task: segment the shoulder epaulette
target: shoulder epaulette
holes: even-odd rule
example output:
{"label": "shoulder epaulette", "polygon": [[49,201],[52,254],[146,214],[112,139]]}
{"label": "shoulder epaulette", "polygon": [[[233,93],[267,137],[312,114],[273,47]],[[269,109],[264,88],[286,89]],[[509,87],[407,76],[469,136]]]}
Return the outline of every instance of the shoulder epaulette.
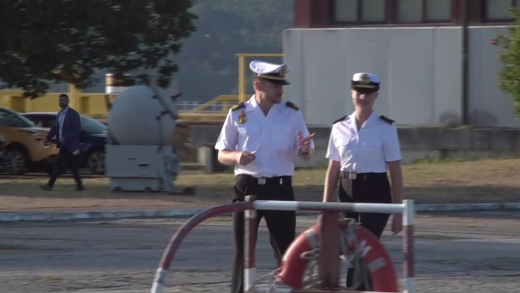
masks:
{"label": "shoulder epaulette", "polygon": [[381,119],[386,122],[390,124],[393,124],[395,121],[383,115],[381,115],[380,118]]}
{"label": "shoulder epaulette", "polygon": [[232,111],[246,107],[245,102],[242,102],[236,105],[232,106]]}
{"label": "shoulder epaulette", "polygon": [[344,116],[339,119],[335,120],[332,124],[335,124],[342,121],[346,120],[348,117],[348,115],[346,115]]}
{"label": "shoulder epaulette", "polygon": [[298,106],[293,103],[289,101],[287,101],[286,103],[286,107],[287,106],[297,111],[300,109],[299,106]]}

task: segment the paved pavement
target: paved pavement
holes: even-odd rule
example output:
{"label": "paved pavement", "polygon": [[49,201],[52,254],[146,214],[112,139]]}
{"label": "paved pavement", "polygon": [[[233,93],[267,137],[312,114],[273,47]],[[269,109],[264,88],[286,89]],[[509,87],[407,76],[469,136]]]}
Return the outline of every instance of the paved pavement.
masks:
{"label": "paved pavement", "polygon": [[[0,292],[21,293],[65,292],[98,293],[126,293],[149,292],[154,274],[167,242],[183,220],[151,220],[115,220],[111,221],[24,223],[0,223]],[[420,215],[417,220],[416,259],[417,283],[418,293],[443,293],[516,292],[520,283],[520,213],[493,212],[482,212],[451,215]],[[210,221],[194,230],[180,250],[166,279],[167,292],[228,292],[232,246],[232,233],[228,217]],[[257,253],[257,263],[260,273],[266,273],[273,269],[273,259],[265,227],[260,232]],[[394,237],[385,233],[383,240],[401,274],[401,236]],[[315,217],[298,217],[299,231],[315,223]]]}

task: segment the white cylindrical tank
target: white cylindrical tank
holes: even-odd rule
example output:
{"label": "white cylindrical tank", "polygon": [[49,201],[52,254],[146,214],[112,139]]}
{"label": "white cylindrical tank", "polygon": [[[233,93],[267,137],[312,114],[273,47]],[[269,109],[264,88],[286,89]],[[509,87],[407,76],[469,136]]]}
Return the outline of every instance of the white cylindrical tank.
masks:
{"label": "white cylindrical tank", "polygon": [[117,143],[123,145],[169,145],[175,129],[175,121],[178,117],[178,113],[174,102],[170,96],[163,90],[159,88],[155,89],[145,85],[139,85],[130,87],[119,94],[115,99],[110,110],[108,117],[108,123],[111,134]]}

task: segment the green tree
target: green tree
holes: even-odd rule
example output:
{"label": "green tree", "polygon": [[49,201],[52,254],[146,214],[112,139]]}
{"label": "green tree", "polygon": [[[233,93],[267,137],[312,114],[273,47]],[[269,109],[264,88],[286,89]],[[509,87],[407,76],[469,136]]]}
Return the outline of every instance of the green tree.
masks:
{"label": "green tree", "polygon": [[[224,94],[236,94],[238,90],[238,60],[234,55],[238,53],[282,53],[282,31],[292,26],[293,18],[293,1],[267,0],[260,1],[254,0],[198,0],[193,10],[199,17],[195,24],[198,30],[185,42],[183,53],[179,55],[180,70],[175,79],[184,94],[180,99],[206,101]],[[262,60],[273,62],[281,62],[281,58],[262,58]],[[247,92],[251,92],[250,87]]]}
{"label": "green tree", "polygon": [[511,15],[514,20],[514,24],[508,27],[508,35],[502,35],[498,37],[499,45],[503,48],[499,54],[499,59],[504,65],[500,72],[500,82],[499,84],[502,91],[509,94],[513,97],[514,108],[516,116],[520,119],[520,15],[516,9],[511,9]]}
{"label": "green tree", "polygon": [[72,83],[82,90],[100,81],[93,77],[96,71],[105,69],[117,75],[134,71],[157,70],[157,80],[160,86],[165,87],[169,85],[172,75],[178,71],[178,64],[172,60],[172,56],[180,53],[183,40],[190,36],[195,30],[193,23],[197,16],[188,10],[194,5],[191,0],[18,0],[0,0],[0,32],[0,78],[6,87],[14,87],[23,89],[26,96],[34,98],[44,94],[49,87],[49,83]]}

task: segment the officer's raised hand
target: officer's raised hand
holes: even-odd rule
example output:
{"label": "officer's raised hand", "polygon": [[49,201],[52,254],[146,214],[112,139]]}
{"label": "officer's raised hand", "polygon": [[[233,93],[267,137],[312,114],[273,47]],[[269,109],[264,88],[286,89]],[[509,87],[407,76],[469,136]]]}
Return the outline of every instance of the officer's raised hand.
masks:
{"label": "officer's raised hand", "polygon": [[297,132],[298,146],[299,148],[302,153],[307,153],[309,149],[311,141],[313,138],[315,134],[316,133],[314,133],[309,136],[304,138],[301,133],[300,131]]}
{"label": "officer's raised hand", "polygon": [[254,161],[256,157],[255,154],[247,152],[243,151],[245,152],[236,152],[235,155],[235,162],[238,164],[242,165],[246,165]]}

